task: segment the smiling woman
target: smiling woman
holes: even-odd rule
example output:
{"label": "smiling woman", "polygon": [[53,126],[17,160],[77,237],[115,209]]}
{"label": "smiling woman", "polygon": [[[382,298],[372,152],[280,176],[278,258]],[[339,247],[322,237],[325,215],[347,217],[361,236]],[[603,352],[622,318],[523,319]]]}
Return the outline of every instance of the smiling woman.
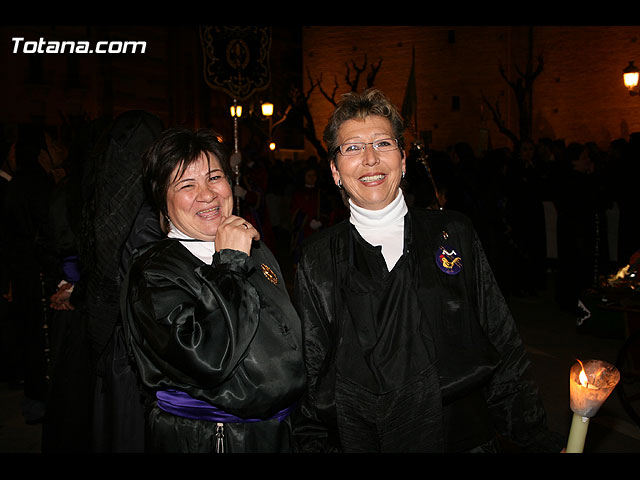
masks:
{"label": "smiling woman", "polygon": [[331,162],[331,169],[335,183],[342,186],[352,202],[360,207],[372,210],[379,210],[387,206],[397,197],[400,184],[406,169],[406,157],[403,150],[398,148],[398,143],[390,121],[384,117],[371,115],[363,119],[346,120],[340,129],[338,137],[340,143],[335,160]]}
{"label": "smiling woman", "polygon": [[174,129],[165,132],[144,156],[144,178],[163,219],[167,237],[139,253],[133,263],[122,288],[123,321],[129,345],[148,404],[146,447],[151,452],[291,452],[289,412],[301,393],[305,383],[299,320],[289,298],[278,263],[249,222],[232,214],[231,170],[226,151],[215,133],[207,130]]}
{"label": "smiling woman", "polygon": [[311,236],[304,245],[294,284],[294,301],[302,322],[308,388],[294,417],[294,436],[302,452],[496,452],[498,434],[526,450],[560,452],[564,442],[547,430],[538,391],[530,376],[529,362],[512,317],[490,269],[478,237],[469,219],[453,211],[408,208],[400,187],[406,166],[401,115],[381,91],[345,94],[324,130],[334,182],[344,193],[351,213],[348,219]]}
{"label": "smiling woman", "polygon": [[177,166],[173,174],[175,179],[169,186],[167,193],[167,214],[177,229],[186,234],[203,241],[214,241],[221,220],[231,215],[233,206],[233,198],[230,184],[225,177],[217,157],[212,155],[210,159],[203,155],[190,164],[181,172]]}

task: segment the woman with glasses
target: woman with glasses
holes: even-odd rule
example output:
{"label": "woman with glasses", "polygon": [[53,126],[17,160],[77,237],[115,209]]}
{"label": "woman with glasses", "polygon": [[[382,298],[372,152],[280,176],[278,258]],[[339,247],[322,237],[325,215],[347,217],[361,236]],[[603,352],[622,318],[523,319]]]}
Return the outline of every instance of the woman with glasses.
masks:
{"label": "woman with glasses", "polygon": [[294,436],[301,451],[371,452],[439,452],[498,451],[496,436],[506,437],[525,450],[561,451],[561,440],[547,430],[539,393],[531,377],[529,361],[511,315],[493,277],[479,241],[468,219],[454,211],[408,209],[401,187],[406,170],[402,120],[397,110],[380,91],[368,90],[361,94],[349,93],[340,101],[326,128],[324,138],[329,150],[332,176],[350,209],[350,219],[310,237],[304,247],[295,279],[294,303],[302,320],[308,390],[295,417]]}

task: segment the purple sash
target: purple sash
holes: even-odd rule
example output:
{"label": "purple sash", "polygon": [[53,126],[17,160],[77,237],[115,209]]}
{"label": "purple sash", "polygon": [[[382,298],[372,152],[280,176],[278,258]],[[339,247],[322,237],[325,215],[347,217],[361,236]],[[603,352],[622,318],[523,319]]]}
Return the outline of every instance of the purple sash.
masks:
{"label": "purple sash", "polygon": [[78,266],[78,256],[68,256],[63,259],[62,269],[67,281],[70,283],[77,283],[80,279],[80,274]]}
{"label": "purple sash", "polygon": [[[199,420],[205,420],[214,422],[233,423],[259,422],[263,419],[248,419],[238,417],[223,411],[213,406],[208,403],[194,398],[184,392],[175,390],[156,391],[157,406],[164,411],[179,416]],[[290,414],[292,407],[288,407],[272,417],[281,421]]]}

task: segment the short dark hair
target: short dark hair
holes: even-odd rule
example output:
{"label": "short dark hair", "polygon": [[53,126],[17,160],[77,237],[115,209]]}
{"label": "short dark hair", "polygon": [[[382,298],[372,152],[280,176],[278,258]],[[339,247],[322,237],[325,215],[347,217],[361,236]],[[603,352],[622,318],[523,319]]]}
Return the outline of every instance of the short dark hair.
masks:
{"label": "short dark hair", "polygon": [[[209,160],[212,154],[217,158],[230,185],[232,184],[233,171],[230,165],[227,150],[223,143],[220,135],[209,129],[171,128],[163,132],[160,136],[146,151],[143,156],[142,173],[145,187],[151,200],[165,219],[168,215],[166,198],[168,189],[171,182],[182,175],[188,166],[198,159],[204,153]],[[177,177],[171,178],[172,174],[178,166]]]}
{"label": "short dark hair", "polygon": [[338,132],[343,123],[349,120],[356,119],[363,120],[369,116],[379,116],[389,119],[395,137],[401,150],[404,150],[404,133],[405,127],[403,118],[395,105],[379,90],[371,88],[360,93],[351,92],[344,94],[334,110],[324,131],[323,137],[328,150],[329,160],[334,162],[339,149],[338,140]]}

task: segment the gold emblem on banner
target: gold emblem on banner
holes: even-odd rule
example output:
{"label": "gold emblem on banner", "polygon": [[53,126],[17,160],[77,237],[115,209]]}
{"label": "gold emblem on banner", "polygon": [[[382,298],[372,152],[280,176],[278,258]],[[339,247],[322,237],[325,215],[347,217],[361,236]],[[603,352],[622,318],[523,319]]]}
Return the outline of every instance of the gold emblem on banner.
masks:
{"label": "gold emblem on banner", "polygon": [[275,285],[279,284],[278,283],[278,279],[276,275],[270,267],[265,264],[261,264],[261,268],[265,277],[272,283]]}
{"label": "gold emblem on banner", "polygon": [[204,63],[203,70],[205,81],[210,87],[224,91],[234,99],[247,100],[253,93],[267,89],[271,82],[270,55],[272,36],[271,27],[247,26],[200,26],[200,35]]}

